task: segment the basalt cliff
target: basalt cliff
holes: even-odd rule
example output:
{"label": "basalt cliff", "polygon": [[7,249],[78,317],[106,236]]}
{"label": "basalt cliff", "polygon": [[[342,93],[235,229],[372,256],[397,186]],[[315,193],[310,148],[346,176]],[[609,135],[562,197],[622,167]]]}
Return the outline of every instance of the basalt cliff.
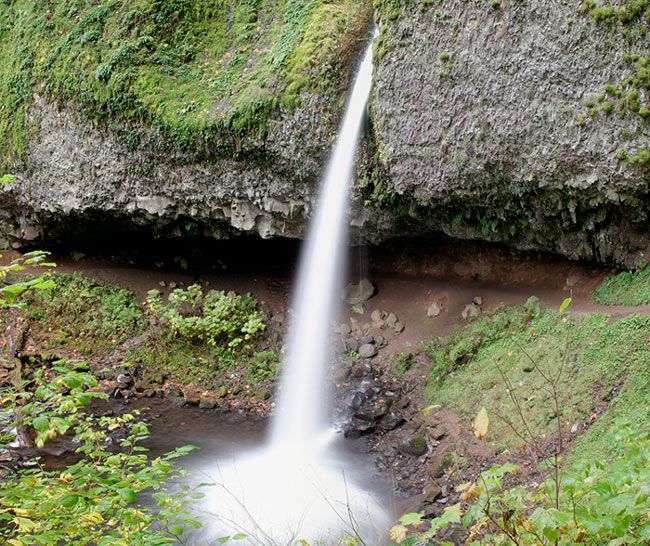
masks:
{"label": "basalt cliff", "polygon": [[122,234],[138,231],[161,237],[301,237],[317,196],[318,183],[338,125],[358,56],[375,23],[375,78],[367,125],[359,156],[351,223],[359,237],[375,243],[396,236],[435,235],[501,242],[518,249],[547,251],[568,257],[629,266],[648,261],[650,245],[649,11],[624,9],[639,2],[582,4],[553,0],[356,1],[221,2],[218,8],[205,1],[147,1],[137,11],[120,2],[102,2],[84,9],[67,0],[51,6],[18,1],[0,6],[0,128],[3,172],[15,174],[15,181],[0,185],[0,238],[5,246],[45,242],[99,228]]}

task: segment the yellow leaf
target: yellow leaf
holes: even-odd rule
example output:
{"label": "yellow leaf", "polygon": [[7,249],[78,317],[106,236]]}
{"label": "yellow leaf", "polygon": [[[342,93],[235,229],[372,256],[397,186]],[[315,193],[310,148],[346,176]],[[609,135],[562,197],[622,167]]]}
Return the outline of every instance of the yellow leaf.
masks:
{"label": "yellow leaf", "polygon": [[98,512],[92,512],[83,515],[82,514],[81,519],[87,523],[92,524],[98,524],[103,522],[104,520],[103,516]]}
{"label": "yellow leaf", "polygon": [[473,423],[474,433],[476,438],[480,439],[484,437],[487,433],[489,425],[489,419],[487,414],[487,410],[483,406],[475,418]]}
{"label": "yellow leaf", "polygon": [[23,517],[28,517],[32,515],[32,511],[30,510],[19,508],[13,508],[13,512],[18,516]]}
{"label": "yellow leaf", "polygon": [[9,539],[8,542],[9,545],[14,546],[24,546],[24,544],[22,541],[15,539]]}
{"label": "yellow leaf", "polygon": [[478,498],[481,490],[479,486],[474,485],[465,491],[460,495],[460,499],[468,503],[473,501]]}
{"label": "yellow leaf", "polygon": [[390,533],[390,538],[398,544],[404,541],[408,533],[408,529],[402,525],[396,525],[391,528]]}

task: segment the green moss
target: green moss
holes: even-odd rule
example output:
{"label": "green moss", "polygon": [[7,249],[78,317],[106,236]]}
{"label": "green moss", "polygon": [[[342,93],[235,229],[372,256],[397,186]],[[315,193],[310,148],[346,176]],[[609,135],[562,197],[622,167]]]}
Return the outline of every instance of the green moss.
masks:
{"label": "green moss", "polygon": [[[605,28],[609,34],[620,32],[629,47],[637,47],[646,41],[647,29],[650,23],[650,0],[624,0],[614,3],[609,1],[597,3],[593,0],[585,0],[578,11],[588,15],[600,26]],[[641,48],[640,53],[626,52],[624,56],[627,65],[626,72],[618,85],[610,84],[605,86],[605,93],[618,99],[617,110],[619,116],[622,120],[629,113],[639,115],[645,122],[650,114],[650,106],[647,101],[650,90],[650,55]],[[645,158],[644,153],[628,157],[631,163],[647,167],[650,163]],[[613,102],[603,102],[602,110],[606,115],[614,111]],[[593,106],[586,105],[591,116],[595,116],[596,112]]]}
{"label": "green moss", "polygon": [[85,356],[96,355],[111,349],[142,332],[146,321],[133,293],[114,284],[91,279],[78,274],[55,274],[52,278],[56,282],[53,289],[35,293],[29,309],[34,322],[32,330],[36,338],[42,340],[48,348],[55,350],[64,346],[74,350]]}
{"label": "green moss", "polygon": [[[469,423],[482,407],[486,407],[490,418],[490,430],[487,438],[495,451],[520,447],[522,442],[505,421],[510,420],[521,430],[523,426],[510,393],[519,400],[527,426],[537,438],[552,435],[559,417],[563,427],[568,428],[577,420],[587,420],[599,402],[599,396],[607,398],[614,385],[623,383],[627,385],[639,374],[646,374],[650,341],[650,317],[635,315],[613,322],[605,314],[591,314],[569,319],[553,311],[541,309],[530,303],[526,308],[515,308],[484,317],[452,336],[444,343],[428,351],[432,364],[424,391],[428,401],[457,409]],[[564,366],[558,388],[560,400],[560,416],[556,415],[544,379],[529,359],[534,360],[547,375],[556,373]],[[569,350],[565,361],[565,345],[567,338]]]}
{"label": "green moss", "polygon": [[269,115],[281,105],[296,105],[299,89],[319,91],[339,80],[342,62],[351,54],[367,20],[369,3],[362,0],[282,0],[274,3],[257,0],[136,0],[132,2],[64,0],[52,3],[19,1],[3,3],[0,13],[0,137],[2,156],[15,160],[21,156],[29,136],[27,114],[34,92],[71,104],[93,119],[150,124],[180,148],[219,150],[224,145],[224,133],[264,132]]}
{"label": "green moss", "polygon": [[622,272],[617,275],[609,277],[595,290],[592,297],[595,302],[604,305],[650,305],[650,266],[634,272],[628,271]]}
{"label": "green moss", "polygon": [[613,103],[606,101],[602,103],[601,108],[604,113],[608,114],[614,111],[614,107]]}
{"label": "green moss", "polygon": [[401,378],[405,376],[413,367],[417,365],[417,360],[412,353],[396,353],[390,357],[390,362],[393,372],[396,377]]}

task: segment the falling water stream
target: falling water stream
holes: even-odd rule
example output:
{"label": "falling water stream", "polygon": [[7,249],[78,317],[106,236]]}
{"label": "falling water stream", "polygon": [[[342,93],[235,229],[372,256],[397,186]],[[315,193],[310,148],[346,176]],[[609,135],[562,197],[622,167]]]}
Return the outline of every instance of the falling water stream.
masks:
{"label": "falling water stream", "polygon": [[218,487],[209,500],[211,510],[218,520],[222,534],[243,533],[247,536],[243,543],[265,545],[286,545],[300,539],[334,545],[342,535],[356,536],[369,545],[381,544],[386,531],[387,515],[380,503],[347,475],[344,457],[333,445],[335,433],[328,427],[326,416],[329,399],[325,385],[326,368],[332,356],[328,350],[330,325],[336,313],[344,267],[343,253],[347,240],[347,213],[354,160],[372,81],[372,50],[368,46],[359,69],[335,146],[322,185],[301,258],[293,306],[295,312],[290,326],[287,352],[283,364],[278,403],[267,445],[259,450],[240,454],[229,461],[220,461],[216,480]]}

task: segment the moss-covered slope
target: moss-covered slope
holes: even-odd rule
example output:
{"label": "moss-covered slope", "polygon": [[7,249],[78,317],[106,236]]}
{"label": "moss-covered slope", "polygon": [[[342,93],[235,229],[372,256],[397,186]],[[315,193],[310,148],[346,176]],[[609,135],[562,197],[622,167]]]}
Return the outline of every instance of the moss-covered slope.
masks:
{"label": "moss-covered slope", "polygon": [[[220,130],[239,132],[264,131],[270,113],[280,107],[292,108],[300,101],[300,91],[329,91],[345,69],[348,58],[367,23],[369,3],[362,0],[283,0],[275,2],[256,0],[176,0],[98,1],[66,0],[54,2],[9,1],[0,3],[0,142],[5,159],[21,157],[30,138],[28,113],[35,92],[82,111],[88,117],[105,121],[129,121],[139,124],[152,124],[182,147],[218,145]],[[138,134],[133,131],[128,137],[136,141]]]}

